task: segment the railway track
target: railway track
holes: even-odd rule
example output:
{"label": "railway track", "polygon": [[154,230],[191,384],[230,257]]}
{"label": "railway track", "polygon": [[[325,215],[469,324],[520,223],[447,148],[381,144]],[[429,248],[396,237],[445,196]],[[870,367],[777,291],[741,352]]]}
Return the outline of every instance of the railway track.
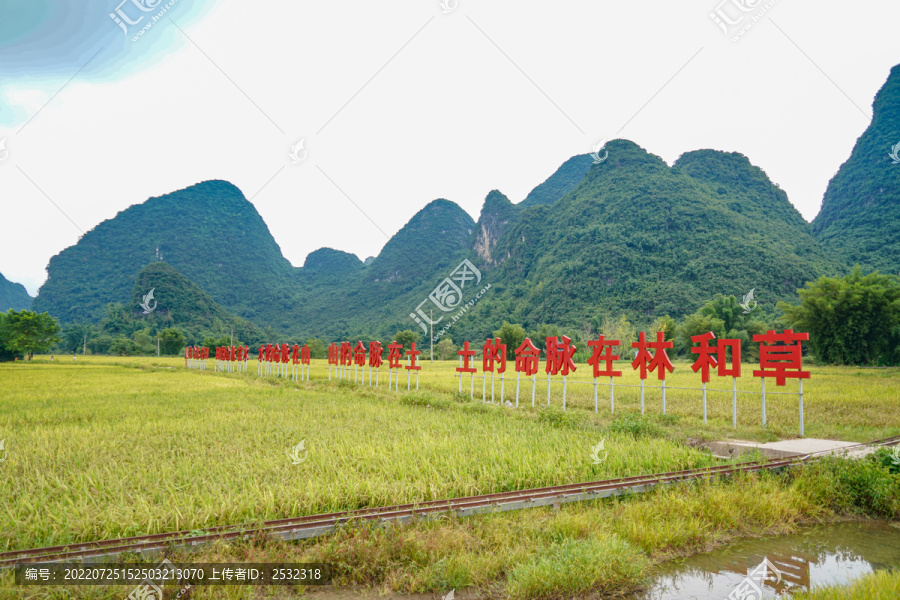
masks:
{"label": "railway track", "polygon": [[[348,522],[403,522],[416,518],[432,518],[445,514],[464,516],[597,499],[617,495],[642,492],[658,486],[711,477],[790,467],[817,458],[813,453],[801,456],[733,466],[729,465],[532,489],[384,507],[378,507],[276,520],[253,525],[213,527],[202,531],[184,531],[15,551],[0,552],[0,569],[28,563],[109,560],[124,554],[137,554],[147,557],[163,552],[171,546],[192,548],[218,541],[240,540],[260,536],[296,540],[325,535]],[[900,443],[900,436],[841,449],[845,450],[866,446],[888,446]]]}

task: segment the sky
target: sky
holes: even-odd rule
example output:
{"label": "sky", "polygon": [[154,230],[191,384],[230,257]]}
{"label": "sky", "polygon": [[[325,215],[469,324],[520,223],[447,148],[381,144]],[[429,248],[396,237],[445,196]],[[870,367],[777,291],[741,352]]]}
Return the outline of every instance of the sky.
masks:
{"label": "sky", "polygon": [[608,139],[627,138],[671,164],[684,152],[707,148],[743,153],[779,185],[807,221],[817,215],[826,186],[871,120],[871,101],[900,57],[894,25],[900,18],[900,3],[775,0],[512,1],[420,0],[319,2],[226,0],[0,0],[0,273],[35,293],[45,280],[48,260],[95,226],[131,205],[210,179],[230,180],[255,204],[287,259],[298,267],[315,248],[330,247],[371,257],[419,210],[437,197],[453,200],[477,220],[485,195],[496,188],[518,203],[570,156],[591,152]]}

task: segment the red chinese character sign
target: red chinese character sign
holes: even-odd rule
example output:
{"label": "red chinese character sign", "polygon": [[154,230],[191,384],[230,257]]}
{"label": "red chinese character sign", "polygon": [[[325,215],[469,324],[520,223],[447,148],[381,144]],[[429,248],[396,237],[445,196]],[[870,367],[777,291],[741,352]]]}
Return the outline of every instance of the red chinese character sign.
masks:
{"label": "red chinese character sign", "polygon": [[760,369],[753,371],[753,376],[761,378],[762,414],[762,424],[766,426],[766,411],[765,378],[774,377],[778,386],[784,386],[788,378],[796,378],[798,382],[800,425],[801,436],[804,432],[803,393],[802,380],[810,377],[810,372],[802,370],[802,351],[801,342],[809,339],[809,333],[796,333],[790,329],[785,329],[780,335],[771,329],[764,334],[753,335],[753,342],[760,342]]}
{"label": "red chinese character sign", "polygon": [[[402,361],[402,352],[403,346],[395,341],[393,341],[388,346],[388,357],[387,355],[389,372],[389,390],[391,383],[391,374],[392,370],[402,368],[401,359]],[[397,373],[397,386],[399,386],[399,373]]]}
{"label": "red chinese character sign", "polygon": [[[482,369],[485,374],[491,372],[491,402],[494,403],[494,373],[501,373],[501,392],[500,401],[503,402],[503,380],[502,375],[506,369],[506,356],[507,346],[503,344],[500,338],[492,339],[488,338],[482,348]],[[486,376],[483,379],[483,402],[485,399]]]}
{"label": "red chinese character sign", "polygon": [[566,404],[566,376],[571,372],[575,371],[576,367],[573,361],[573,357],[577,347],[571,344],[571,339],[564,335],[561,340],[556,336],[546,338],[546,348],[545,369],[548,376],[547,387],[547,404],[549,407],[551,391],[550,380],[551,375],[555,375],[559,374],[563,375],[563,387],[562,406],[564,411]]}
{"label": "red chinese character sign", "polygon": [[457,353],[460,359],[460,365],[455,369],[459,374],[459,393],[462,394],[462,377],[464,373],[470,373],[470,400],[473,396],[474,376],[478,369],[474,366],[474,358],[476,351],[470,349],[470,343],[465,341],[462,348]]}
{"label": "red chinese character sign", "polygon": [[516,405],[518,408],[519,400],[520,378],[522,372],[527,376],[532,376],[532,406],[535,404],[535,394],[536,378],[533,377],[539,370],[540,350],[535,346],[530,338],[526,337],[520,346],[514,350],[515,358],[515,363],[514,368],[517,374],[516,397]]}
{"label": "red chinese character sign", "polygon": [[417,358],[422,352],[416,350],[415,342],[411,342],[411,349],[406,352],[409,361],[405,368],[408,373],[408,391],[410,388],[411,370],[416,372],[416,388],[418,391],[419,385],[419,370],[421,370],[421,366],[417,364]]}
{"label": "red chinese character sign", "polygon": [[[619,355],[614,354],[614,347],[620,345],[620,340],[607,340],[604,335],[600,334],[597,340],[588,341],[588,347],[592,349],[592,355],[586,362],[593,367],[595,412],[598,412],[598,406],[597,385],[596,378],[602,376],[610,378],[610,404],[611,412],[614,412],[615,401],[614,396],[613,377],[622,377],[622,372],[614,370],[614,361],[619,360]],[[600,364],[602,360],[605,366],[601,369]]]}
{"label": "red chinese character sign", "polygon": [[[637,354],[632,364],[634,370],[640,369],[641,387],[641,411],[644,415],[644,381],[647,377],[647,373],[656,370],[662,389],[662,407],[664,415],[666,411],[666,401],[665,378],[666,372],[674,372],[674,366],[668,356],[666,349],[674,346],[673,342],[664,340],[664,332],[658,331],[656,342],[647,342],[646,332],[640,332],[638,341],[631,345],[638,350]],[[654,350],[653,354],[648,350]]]}

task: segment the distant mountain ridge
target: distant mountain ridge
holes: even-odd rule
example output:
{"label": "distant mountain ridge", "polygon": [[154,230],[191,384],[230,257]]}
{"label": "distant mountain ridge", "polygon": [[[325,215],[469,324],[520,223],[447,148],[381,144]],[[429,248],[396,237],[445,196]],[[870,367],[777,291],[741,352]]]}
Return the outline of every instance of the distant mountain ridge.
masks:
{"label": "distant mountain ridge", "polygon": [[505,320],[534,328],[545,322],[585,330],[600,317],[624,314],[641,327],[666,314],[679,319],[718,294],[741,296],[754,289],[761,308],[771,310],[777,301],[797,299],[796,290],[819,276],[845,273],[853,263],[900,270],[900,236],[883,228],[898,219],[899,164],[895,171],[868,172],[888,166],[880,158],[900,121],[900,75],[897,67],[875,101],[875,120],[828,188],[820,216],[810,225],[790,203],[786,194],[742,154],[708,150],[687,151],[671,166],[632,142],[618,139],[606,144],[607,158],[596,165],[588,154],[571,157],[517,205],[496,189],[488,193],[477,222],[453,201],[436,199],[417,212],[377,255],[366,260],[334,248],[312,251],[301,268],[291,267],[252,204],[231,183],[207,181],[133,206],[95,228],[50,261],[47,280],[33,306],[68,321],[97,319],[107,302],[133,302],[134,285],[143,268],[154,261],[157,245],[167,263],[220,308],[260,326],[301,338],[344,339],[389,336],[401,329],[422,330],[416,310],[446,324],[453,308],[472,298],[472,288],[454,289],[450,275],[465,258],[475,265],[481,284],[491,288],[452,328],[454,341],[484,339]]}
{"label": "distant mountain ridge", "polygon": [[9,281],[0,273],[0,312],[5,312],[10,309],[19,310],[24,310],[29,309],[32,305],[34,298],[29,295],[25,287],[22,284]]}
{"label": "distant mountain ridge", "polygon": [[876,95],[873,104],[873,117],[870,125],[857,141],[849,157],[829,183],[820,211],[813,222],[813,230],[824,246],[841,255],[849,262],[879,269],[883,272],[897,274],[900,270],[900,164],[889,155],[900,142],[900,64],[891,70],[888,80]]}

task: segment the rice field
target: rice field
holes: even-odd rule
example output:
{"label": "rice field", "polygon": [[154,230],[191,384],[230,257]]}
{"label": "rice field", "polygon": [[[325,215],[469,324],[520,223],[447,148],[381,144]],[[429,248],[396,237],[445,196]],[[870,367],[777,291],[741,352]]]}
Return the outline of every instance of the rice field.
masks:
{"label": "rice field", "polygon": [[[795,436],[797,396],[772,394],[767,398],[768,428],[760,427],[759,380],[738,378],[738,428],[731,427],[731,394],[713,380],[708,391],[708,423],[702,421],[699,389],[699,377],[683,362],[668,377],[665,416],[656,379],[645,388],[645,417],[641,417],[637,374],[623,362],[622,387],[615,387],[615,412],[610,411],[608,380],[598,382],[595,414],[593,381],[581,376],[587,365],[566,381],[566,411],[562,411],[562,378],[552,380],[548,408],[546,376],[534,380],[535,407],[531,405],[531,380],[519,382],[519,409],[500,406],[501,399],[515,403],[515,379],[493,379],[494,404],[489,380],[463,378],[461,395],[454,362],[423,363],[417,393],[415,376],[400,375],[400,389],[388,389],[386,369],[369,385],[369,371],[342,380],[324,361],[313,361],[310,383],[256,375],[255,360],[246,375],[186,369],[181,358],[78,357],[76,362],[39,356],[33,363],[0,364],[0,548],[7,550],[242,523],[371,506],[420,501],[713,465],[711,456],[683,442],[732,436],[759,440]],[[725,537],[748,527],[767,529],[819,514],[815,505],[772,484],[769,511],[756,525],[750,516],[764,507],[757,490],[729,524],[702,525],[697,510],[674,490],[646,499],[649,503],[673,502],[663,513],[685,512],[689,527],[642,523],[641,501],[632,504],[624,521],[594,502],[570,509],[582,515],[577,535],[540,539],[541,548],[562,553],[572,565],[594,552],[622,553],[617,542],[585,533],[600,521],[616,524],[610,531],[648,555],[702,544],[712,530]],[[900,370],[815,367],[804,388],[807,436],[861,441],[900,434]],[[495,544],[509,523],[531,521],[525,514],[501,517],[477,553],[467,543],[459,547],[460,585],[489,585],[492,578],[505,577],[509,597],[545,597],[542,584],[551,573],[572,590],[582,584],[544,564],[547,557],[524,541]],[[406,592],[443,589],[447,557],[429,546],[434,565],[424,570],[399,558],[388,587]],[[335,560],[369,535],[357,531],[353,540],[310,541],[289,552],[301,557]],[[596,575],[592,589],[615,589],[614,580],[637,582],[648,564],[627,561]],[[423,526],[439,539],[452,534],[441,524]],[[414,527],[402,534],[417,544],[425,534]],[[743,492],[723,486],[733,504]],[[523,562],[503,576],[513,554]],[[707,507],[721,519],[722,500]],[[481,528],[486,521],[473,522],[462,529]]]}
{"label": "rice field", "polygon": [[[122,361],[95,359],[73,364],[41,362],[0,366],[0,384],[5,393],[0,411],[0,431],[8,457],[0,466],[0,548],[15,549],[240,523],[364,507],[429,500],[702,466],[712,460],[701,452],[663,438],[636,439],[627,434],[598,430],[572,412],[516,410],[455,400],[428,393],[410,394],[327,380],[295,385],[254,376],[192,371],[145,359]],[[591,449],[605,440],[604,461],[593,465]],[[290,457],[302,440],[305,448]]]}

